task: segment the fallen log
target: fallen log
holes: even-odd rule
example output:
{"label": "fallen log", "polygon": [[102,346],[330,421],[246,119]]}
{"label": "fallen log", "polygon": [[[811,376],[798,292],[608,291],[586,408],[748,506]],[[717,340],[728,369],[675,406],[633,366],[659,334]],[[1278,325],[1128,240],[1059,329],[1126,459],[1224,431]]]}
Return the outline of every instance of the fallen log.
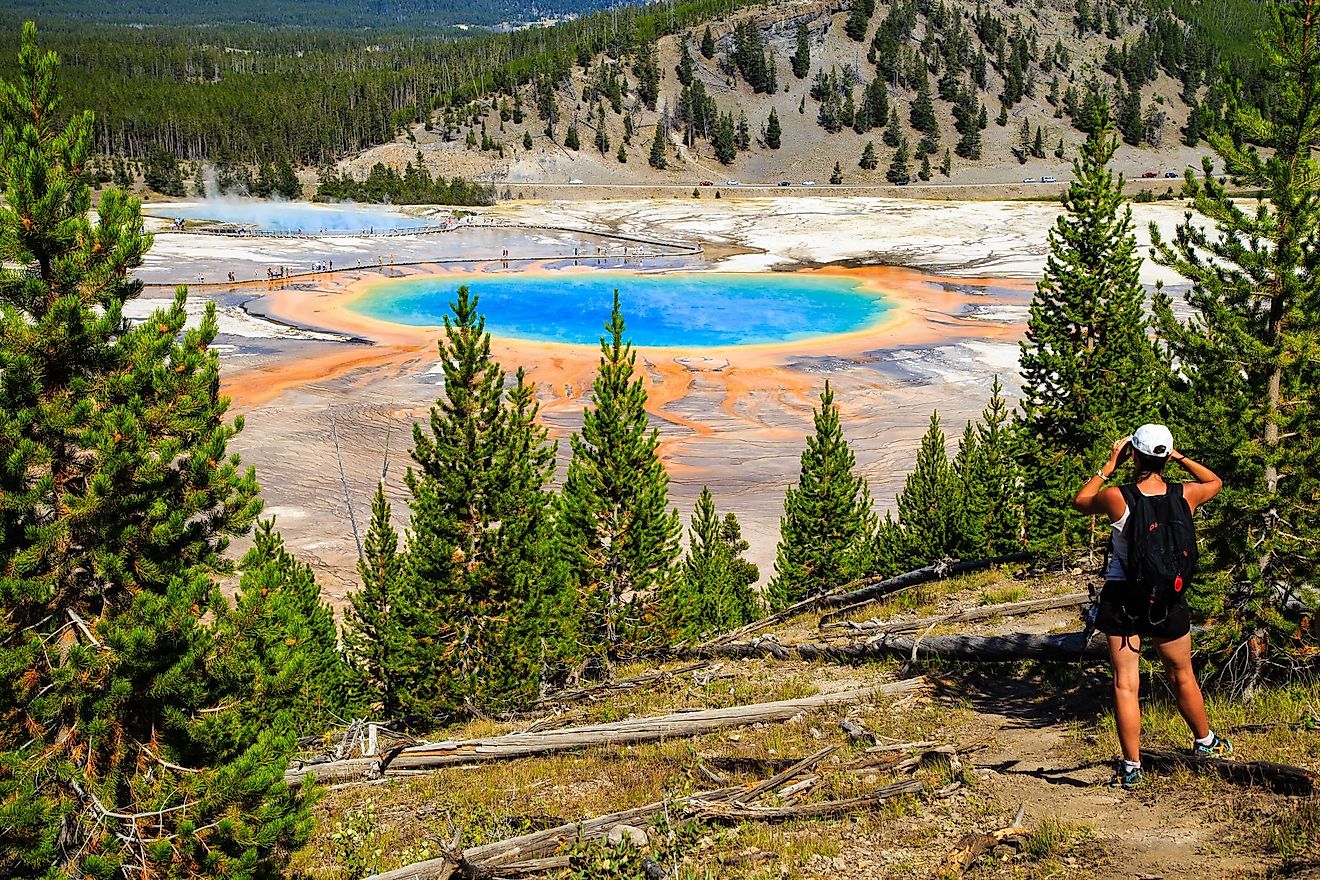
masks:
{"label": "fallen log", "polygon": [[[866,795],[844,800],[775,807],[758,807],[750,803],[754,798],[752,792],[768,790],[764,782],[752,787],[736,786],[702,792],[668,801],[660,801],[479,846],[371,876],[366,880],[445,880],[456,875],[468,878],[484,878],[531,872],[542,866],[549,869],[563,865],[555,853],[565,842],[603,839],[617,825],[638,823],[667,810],[680,815],[713,819],[779,821],[795,818],[831,816],[870,808],[904,794],[917,794],[924,790],[923,784],[914,778],[877,789]],[[833,750],[827,749],[801,763],[800,773]]]}
{"label": "fallen log", "polygon": [[714,820],[736,820],[781,821],[798,818],[838,816],[864,809],[868,809],[886,801],[905,794],[917,794],[925,790],[922,782],[914,779],[900,782],[879,788],[867,795],[848,799],[772,807],[747,805],[736,802],[708,802],[693,800],[688,806],[688,814],[700,818]]}
{"label": "fallen log", "polygon": [[1107,648],[1102,637],[1093,636],[1085,643],[1082,632],[1057,635],[1015,633],[990,636],[966,635],[944,635],[925,638],[885,634],[868,640],[839,643],[806,643],[784,644],[770,637],[739,643],[686,648],[681,655],[705,658],[721,657],[742,659],[757,658],[851,661],[880,658],[919,659],[940,659],[971,662],[1006,662],[1018,660],[1043,660],[1068,661],[1104,659],[1107,655]]}
{"label": "fallen log", "polygon": [[538,699],[534,705],[539,706],[556,705],[593,699],[657,683],[671,680],[677,676],[700,670],[710,666],[706,663],[694,663],[676,669],[668,670],[658,670],[628,679],[606,681],[583,687],[556,691]]}
{"label": "fallen log", "polygon": [[1217,758],[1203,758],[1171,751],[1142,748],[1141,755],[1143,766],[1153,769],[1168,770],[1184,768],[1198,772],[1216,774],[1227,780],[1240,785],[1265,787],[1278,794],[1302,796],[1311,796],[1317,792],[1317,775],[1305,768],[1263,761],[1240,761]]}
{"label": "fallen log", "polygon": [[803,711],[878,697],[893,697],[916,693],[925,687],[924,679],[913,678],[861,689],[815,695],[794,699],[625,720],[613,723],[454,741],[429,742],[397,750],[382,758],[358,758],[307,764],[295,761],[284,774],[285,784],[296,785],[309,775],[324,783],[376,778],[467,763],[549,754],[594,746],[644,742],[701,735],[726,728],[785,721]]}
{"label": "fallen log", "polygon": [[867,602],[906,587],[998,565],[1029,560],[1032,554],[1022,552],[992,558],[959,562],[944,560],[887,579],[865,578],[853,581],[838,588],[810,597],[763,618],[708,640],[697,647],[705,647],[729,643],[765,629],[799,614],[824,608],[834,608]]}
{"label": "fallen log", "polygon": [[751,802],[777,784],[809,769],[834,751],[834,747],[827,747],[795,764],[790,770],[754,785],[735,785],[671,800],[655,802],[605,815],[570,823],[467,849],[373,876],[367,880],[445,880],[456,873],[471,878],[498,876],[514,865],[524,866],[546,863],[565,841],[586,841],[604,838],[617,825],[636,823],[667,810],[690,816],[698,803],[707,808],[728,802],[736,802],[739,809],[750,809]]}
{"label": "fallen log", "polygon": [[821,607],[837,609],[822,617],[822,624],[863,607],[900,590],[930,582],[980,570],[998,565],[1029,561],[1034,555],[1024,551],[987,559],[956,562],[943,561],[833,597]]}
{"label": "fallen log", "polygon": [[877,634],[895,634],[921,632],[938,625],[969,622],[998,617],[1013,617],[1049,610],[1084,605],[1090,602],[1090,593],[1083,592],[1058,596],[972,608],[946,614],[908,620],[875,621],[853,622],[849,621],[822,623],[820,628],[843,630],[854,633]]}

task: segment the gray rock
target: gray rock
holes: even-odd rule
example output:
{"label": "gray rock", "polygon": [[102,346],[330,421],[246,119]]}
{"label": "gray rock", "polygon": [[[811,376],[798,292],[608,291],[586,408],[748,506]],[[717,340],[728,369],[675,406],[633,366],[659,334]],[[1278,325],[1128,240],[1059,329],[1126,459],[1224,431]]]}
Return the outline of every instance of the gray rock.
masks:
{"label": "gray rock", "polygon": [[644,830],[635,826],[621,824],[613,827],[608,833],[607,841],[610,846],[617,846],[626,839],[633,845],[638,848],[645,847],[648,843],[648,836]]}

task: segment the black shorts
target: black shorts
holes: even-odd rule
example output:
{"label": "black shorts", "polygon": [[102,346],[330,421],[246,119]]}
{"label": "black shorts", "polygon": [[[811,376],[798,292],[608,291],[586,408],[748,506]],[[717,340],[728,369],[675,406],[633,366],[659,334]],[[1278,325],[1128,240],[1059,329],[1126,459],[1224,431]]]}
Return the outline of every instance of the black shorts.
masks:
{"label": "black shorts", "polygon": [[1152,607],[1148,596],[1130,587],[1127,581],[1110,580],[1105,582],[1097,604],[1096,628],[1107,635],[1147,637],[1165,639],[1176,639],[1190,633],[1190,613],[1185,599],[1180,597],[1166,607]]}

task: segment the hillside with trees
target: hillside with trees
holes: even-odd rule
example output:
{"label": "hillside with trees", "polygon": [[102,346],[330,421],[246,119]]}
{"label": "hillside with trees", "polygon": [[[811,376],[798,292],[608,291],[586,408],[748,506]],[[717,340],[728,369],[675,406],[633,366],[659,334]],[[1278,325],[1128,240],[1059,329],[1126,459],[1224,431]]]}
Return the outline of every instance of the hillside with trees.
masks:
{"label": "hillside with trees", "polygon": [[[1255,5],[1079,1],[1064,7],[991,0],[971,8],[936,0],[755,7],[695,0],[662,7],[624,8],[547,28],[459,39],[386,29],[366,40],[350,30],[152,29],[149,42],[107,26],[79,24],[53,35],[68,64],[64,83],[74,104],[95,108],[99,178],[124,184],[150,172],[149,187],[172,195],[198,188],[201,164],[216,167],[222,189],[269,194],[290,168],[318,169],[327,197],[408,200],[401,184],[354,192],[344,173],[361,183],[371,174],[406,176],[409,165],[434,177],[478,179],[496,187],[538,182],[674,182],[719,176],[765,182],[808,175],[847,184],[981,180],[1057,174],[1084,138],[1092,106],[1111,105],[1120,137],[1119,164],[1181,171],[1225,113],[1227,83],[1257,107],[1269,104],[1273,91],[1245,34],[1260,21]],[[452,200],[443,188],[425,198]]]}

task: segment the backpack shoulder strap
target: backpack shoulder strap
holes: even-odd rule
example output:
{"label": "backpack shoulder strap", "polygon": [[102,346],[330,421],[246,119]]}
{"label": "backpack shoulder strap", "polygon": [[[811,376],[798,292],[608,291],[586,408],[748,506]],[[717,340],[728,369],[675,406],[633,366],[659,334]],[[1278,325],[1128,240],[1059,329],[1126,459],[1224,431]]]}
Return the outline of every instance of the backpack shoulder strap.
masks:
{"label": "backpack shoulder strap", "polygon": [[1135,485],[1131,485],[1123,484],[1118,487],[1124,500],[1129,516],[1134,511],[1137,505],[1137,497],[1139,493]]}

